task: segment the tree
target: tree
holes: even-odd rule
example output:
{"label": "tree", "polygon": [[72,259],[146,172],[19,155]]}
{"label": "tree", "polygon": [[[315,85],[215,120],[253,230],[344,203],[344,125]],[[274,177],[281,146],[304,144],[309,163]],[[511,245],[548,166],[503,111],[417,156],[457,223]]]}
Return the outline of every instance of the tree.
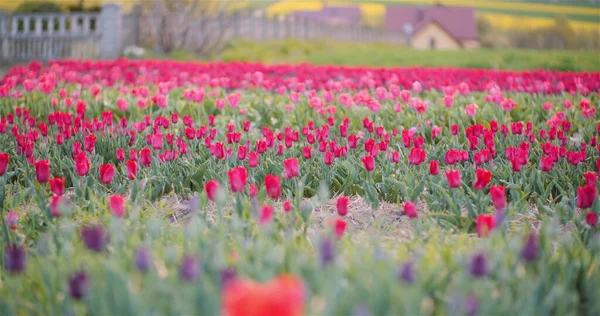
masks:
{"label": "tree", "polygon": [[557,44],[561,47],[554,47],[552,48],[573,49],[577,48],[577,34],[571,26],[568,19],[561,15],[557,15],[555,19],[555,23],[554,27],[550,31],[552,37],[554,37],[559,43]]}
{"label": "tree", "polygon": [[164,52],[171,52],[177,50],[189,50],[201,53],[209,53],[222,47],[228,38],[227,34],[232,26],[232,19],[228,18],[231,12],[231,5],[234,1],[222,0],[155,0],[142,2],[142,17],[144,24],[150,26],[145,30],[153,46]]}

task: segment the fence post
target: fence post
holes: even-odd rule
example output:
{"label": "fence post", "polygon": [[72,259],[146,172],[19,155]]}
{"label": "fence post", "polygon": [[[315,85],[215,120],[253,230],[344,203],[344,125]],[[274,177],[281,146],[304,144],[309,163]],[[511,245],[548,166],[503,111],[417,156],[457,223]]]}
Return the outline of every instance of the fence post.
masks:
{"label": "fence post", "polygon": [[102,5],[102,9],[100,15],[101,30],[100,53],[100,59],[112,59],[119,56],[121,47],[120,37],[121,27],[121,18],[120,5],[112,3],[106,3]]}
{"label": "fence post", "polygon": [[4,15],[2,11],[0,9],[0,60],[2,60],[4,59],[3,50],[4,52],[3,45],[5,33],[4,20]]}
{"label": "fence post", "polygon": [[239,33],[240,25],[240,13],[237,11],[233,13],[233,15],[229,18],[233,23],[233,33],[232,38],[239,38],[240,36],[240,31]]}
{"label": "fence post", "polygon": [[138,4],[133,7],[133,16],[132,14],[134,21],[133,25],[134,31],[134,42],[136,46],[140,45],[140,36],[141,38],[140,31],[141,33],[140,26],[142,14],[142,8],[140,4]]}
{"label": "fence post", "polygon": [[286,16],[286,38],[290,39],[294,39],[295,37],[294,33],[295,29],[295,20],[294,16],[290,14],[291,15]]}

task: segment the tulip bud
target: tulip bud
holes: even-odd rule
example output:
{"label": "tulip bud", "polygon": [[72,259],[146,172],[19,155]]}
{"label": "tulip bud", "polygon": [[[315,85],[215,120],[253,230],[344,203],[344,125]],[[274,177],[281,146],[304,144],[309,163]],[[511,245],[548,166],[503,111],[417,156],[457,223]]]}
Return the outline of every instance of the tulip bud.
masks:
{"label": "tulip bud", "polygon": [[27,251],[23,246],[14,244],[6,244],[4,254],[4,266],[7,271],[12,274],[17,274],[22,272],[25,270],[27,261]]}
{"label": "tulip bud", "polygon": [[398,279],[403,281],[408,284],[413,284],[415,280],[415,271],[414,266],[412,262],[407,262],[403,264],[402,264],[399,271],[398,275]]}
{"label": "tulip bud", "polygon": [[145,247],[141,247],[136,250],[135,255],[134,264],[136,269],[142,272],[145,272],[149,270],[152,264],[152,257],[151,253],[149,249]]}
{"label": "tulip bud", "polygon": [[539,239],[537,235],[532,233],[533,234],[530,234],[525,243],[522,250],[521,255],[524,261],[531,262],[533,261],[537,258],[539,251]]}
{"label": "tulip bud", "polygon": [[221,283],[221,287],[224,288],[229,284],[234,281],[237,277],[237,272],[234,268],[230,267],[227,268],[221,271],[220,276]]}
{"label": "tulip bud", "polygon": [[88,275],[84,272],[77,272],[72,274],[68,281],[68,285],[70,296],[75,300],[80,300],[86,296],[89,290],[89,279]]}
{"label": "tulip bud", "polygon": [[103,252],[108,242],[109,238],[108,232],[105,231],[104,227],[99,224],[92,225],[87,225],[82,228],[81,235],[82,240],[87,249],[97,252]]}
{"label": "tulip bud", "polygon": [[329,238],[324,238],[321,242],[320,249],[321,263],[324,267],[330,263],[334,260],[335,254],[335,247],[333,241]]}
{"label": "tulip bud", "polygon": [[481,278],[487,276],[488,272],[488,265],[486,256],[482,253],[477,253],[471,258],[470,269],[471,275],[477,278]]}
{"label": "tulip bud", "polygon": [[186,255],[183,259],[180,266],[180,275],[183,280],[188,281],[194,281],[199,277],[200,269],[198,259],[194,256],[190,255]]}
{"label": "tulip bud", "polygon": [[349,201],[348,197],[344,196],[340,196],[337,200],[336,202],[336,206],[338,214],[341,216],[345,216],[348,212],[348,201]]}

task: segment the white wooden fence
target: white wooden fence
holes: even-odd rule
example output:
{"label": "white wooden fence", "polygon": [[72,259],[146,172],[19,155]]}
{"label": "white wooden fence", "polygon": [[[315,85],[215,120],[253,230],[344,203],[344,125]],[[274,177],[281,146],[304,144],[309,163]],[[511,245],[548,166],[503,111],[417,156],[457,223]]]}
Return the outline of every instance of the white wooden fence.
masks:
{"label": "white wooden fence", "polygon": [[[148,30],[152,29],[149,24],[152,16],[143,15],[138,5],[132,11],[122,15],[120,5],[111,3],[104,3],[99,13],[16,14],[0,14],[0,61],[19,62],[32,60],[71,59],[112,59],[121,55],[124,47],[130,45],[147,46],[156,45],[156,41],[149,39]],[[185,42],[189,43],[184,48],[192,51],[201,52],[209,45],[217,43],[214,49],[219,50],[232,39],[239,38],[260,41],[279,39],[296,39],[300,40],[327,39],[338,41],[370,43],[381,42],[404,44],[403,35],[381,29],[362,26],[332,25],[310,19],[290,16],[268,17],[264,11],[245,12],[230,14],[222,14],[200,17],[192,23],[192,27]]]}
{"label": "white wooden fence", "polygon": [[8,15],[0,15],[0,61],[16,62],[36,59],[43,60],[66,58],[114,58],[119,55],[120,45],[119,41],[120,13],[119,6],[112,4],[103,5],[101,13],[14,14]]}

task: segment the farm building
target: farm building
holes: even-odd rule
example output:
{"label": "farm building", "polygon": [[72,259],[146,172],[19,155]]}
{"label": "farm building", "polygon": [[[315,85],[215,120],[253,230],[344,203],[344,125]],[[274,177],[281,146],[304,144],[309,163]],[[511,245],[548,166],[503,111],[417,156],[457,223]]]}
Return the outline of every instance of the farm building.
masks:
{"label": "farm building", "polygon": [[391,6],[387,7],[385,19],[385,29],[392,31],[400,32],[405,36],[407,45],[417,49],[433,49],[448,50],[471,49],[479,47],[475,11],[473,8],[459,7],[451,7],[438,5],[430,7],[408,6]]}

